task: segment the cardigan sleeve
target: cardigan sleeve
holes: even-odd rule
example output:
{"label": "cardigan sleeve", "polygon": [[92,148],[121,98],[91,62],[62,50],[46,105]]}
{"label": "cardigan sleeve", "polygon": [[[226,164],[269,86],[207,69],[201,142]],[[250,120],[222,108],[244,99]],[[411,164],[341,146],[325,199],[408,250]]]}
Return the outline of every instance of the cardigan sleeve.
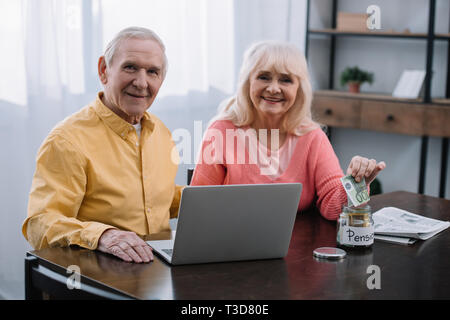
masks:
{"label": "cardigan sleeve", "polygon": [[317,201],[316,203],[322,216],[329,220],[337,220],[341,211],[342,207],[347,201],[347,196],[340,180],[344,175],[339,163],[339,161],[326,135],[319,129],[319,143],[315,144],[315,148],[317,148],[314,153],[315,162],[314,175],[314,181],[316,190]]}
{"label": "cardigan sleeve", "polygon": [[205,133],[195,167],[191,182],[191,186],[200,185],[223,185],[227,171],[225,163],[225,140],[225,128],[223,125],[223,121],[216,121],[209,127]]}

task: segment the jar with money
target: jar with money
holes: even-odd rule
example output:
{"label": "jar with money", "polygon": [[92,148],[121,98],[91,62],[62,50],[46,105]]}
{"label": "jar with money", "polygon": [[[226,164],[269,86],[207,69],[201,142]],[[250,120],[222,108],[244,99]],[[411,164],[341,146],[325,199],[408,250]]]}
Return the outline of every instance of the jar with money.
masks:
{"label": "jar with money", "polygon": [[339,217],[337,227],[337,242],[338,246],[342,246],[348,248],[361,248],[359,249],[369,248],[373,245],[374,239],[374,222],[372,218],[371,209],[368,204],[357,207],[346,205],[344,205],[342,212]]}

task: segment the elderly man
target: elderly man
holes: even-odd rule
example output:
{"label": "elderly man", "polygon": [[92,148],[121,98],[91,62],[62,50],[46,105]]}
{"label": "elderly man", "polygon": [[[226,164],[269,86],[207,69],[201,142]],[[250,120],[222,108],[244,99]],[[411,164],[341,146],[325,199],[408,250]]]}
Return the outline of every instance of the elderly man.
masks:
{"label": "elderly man", "polygon": [[22,231],[25,237],[35,249],[56,246],[75,245],[112,254],[128,262],[148,262],[153,260],[152,250],[143,239],[148,235],[161,236],[170,233],[169,219],[177,215],[182,186],[175,185],[174,181],[178,165],[172,161],[172,150],[174,146],[170,132],[158,118],[146,112],[155,99],[165,77],[167,66],[164,44],[155,33],[147,29],[134,27],[122,30],[107,46],[104,56],[100,57],[98,64],[98,74],[105,91],[99,93],[95,101],[58,124],[44,141],[38,153],[37,162],[28,204],[28,216],[23,225]]}

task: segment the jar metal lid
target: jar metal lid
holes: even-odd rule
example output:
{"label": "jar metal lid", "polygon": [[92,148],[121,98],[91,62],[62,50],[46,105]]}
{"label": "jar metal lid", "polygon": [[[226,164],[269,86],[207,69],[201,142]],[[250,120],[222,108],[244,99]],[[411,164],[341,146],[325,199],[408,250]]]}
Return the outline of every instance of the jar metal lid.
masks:
{"label": "jar metal lid", "polygon": [[370,213],[371,211],[371,209],[370,205],[364,204],[362,205],[357,207],[345,205],[343,205],[342,211],[346,213]]}
{"label": "jar metal lid", "polygon": [[321,259],[329,259],[334,260],[343,259],[346,255],[346,251],[343,250],[339,248],[329,247],[321,247],[314,250],[313,253],[314,256]]}

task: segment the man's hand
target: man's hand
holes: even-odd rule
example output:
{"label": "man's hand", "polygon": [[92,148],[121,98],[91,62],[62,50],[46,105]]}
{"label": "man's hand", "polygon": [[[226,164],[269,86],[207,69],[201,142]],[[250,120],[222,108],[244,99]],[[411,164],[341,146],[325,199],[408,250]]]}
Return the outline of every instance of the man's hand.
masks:
{"label": "man's hand", "polygon": [[151,247],[146,242],[140,238],[133,232],[123,231],[116,229],[107,229],[101,236],[98,242],[97,250],[114,255],[125,261],[130,262],[142,263],[143,262],[147,263],[153,260],[153,256]]}

